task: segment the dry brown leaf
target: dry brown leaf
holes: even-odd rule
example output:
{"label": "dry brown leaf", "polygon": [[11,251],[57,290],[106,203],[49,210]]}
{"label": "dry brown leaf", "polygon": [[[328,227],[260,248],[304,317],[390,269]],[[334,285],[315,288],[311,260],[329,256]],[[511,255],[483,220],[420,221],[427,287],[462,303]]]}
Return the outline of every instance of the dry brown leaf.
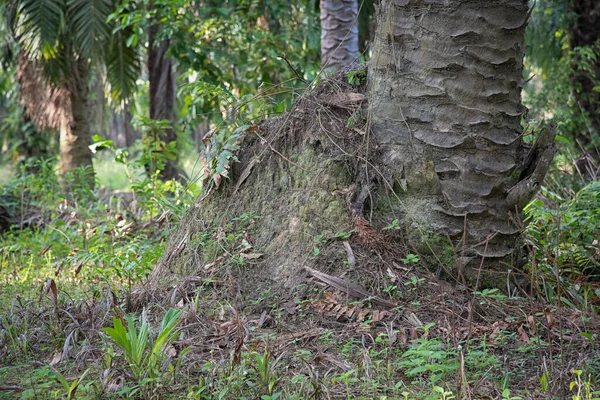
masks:
{"label": "dry brown leaf", "polygon": [[264,254],[260,253],[240,253],[240,256],[245,259],[255,259],[259,258]]}
{"label": "dry brown leaf", "polygon": [[547,327],[548,330],[552,330],[552,329],[555,324],[556,320],[553,312],[548,308],[547,308],[544,310],[548,326]]}
{"label": "dry brown leaf", "polygon": [[169,345],[166,350],[166,352],[167,356],[173,358],[177,356],[177,351],[173,345]]}
{"label": "dry brown leaf", "polygon": [[53,245],[48,245],[46,246],[45,246],[43,250],[39,253],[39,257],[43,256],[49,251],[52,246]]}
{"label": "dry brown leaf", "polygon": [[396,274],[388,267],[387,269],[387,273],[390,278],[391,282],[393,282],[393,283],[398,281],[398,278]]}
{"label": "dry brown leaf", "polygon": [[47,280],[45,287],[46,293],[51,292],[52,292],[53,300],[55,307],[59,306],[58,305],[57,298],[58,295],[57,288],[55,281],[51,278]]}
{"label": "dry brown leaf", "polygon": [[353,316],[357,308],[352,306],[350,306],[347,311],[346,313],[346,317],[349,319],[351,319]]}
{"label": "dry brown leaf", "polygon": [[362,321],[364,320],[367,315],[368,315],[370,311],[369,309],[366,309],[362,308],[364,309],[359,309],[357,317],[357,321],[361,322]]}
{"label": "dry brown leaf", "polygon": [[218,189],[220,187],[222,179],[222,177],[220,174],[216,173],[214,174],[213,174],[212,178],[215,184],[215,187]]}
{"label": "dry brown leaf", "polygon": [[408,342],[408,340],[405,328],[401,328],[399,331],[399,335],[398,339],[400,343],[405,344],[409,343]]}
{"label": "dry brown leaf", "polygon": [[244,340],[244,332],[241,320],[238,313],[237,309],[234,309],[236,320],[237,333],[235,346],[233,358],[232,362],[235,364],[240,364],[241,360],[241,351],[243,346]]}
{"label": "dry brown leaf", "polygon": [[49,363],[50,366],[54,366],[56,365],[61,361],[62,357],[62,352],[57,350],[53,354],[52,359]]}
{"label": "dry brown leaf", "polygon": [[382,315],[383,313],[379,311],[381,310],[374,309],[373,311],[372,309],[372,318],[373,322],[377,322],[381,320],[383,317]]}
{"label": "dry brown leaf", "polygon": [[532,336],[536,336],[537,330],[536,323],[533,316],[531,315],[530,314],[527,318],[528,323],[530,332]]}
{"label": "dry brown leaf", "polygon": [[530,340],[529,337],[525,331],[522,324],[519,324],[519,325],[517,329],[518,332],[521,340],[526,343],[529,343]]}
{"label": "dry brown leaf", "polygon": [[331,302],[335,304],[336,302],[337,304],[337,300],[336,300],[334,295],[328,292],[323,292],[324,296]]}
{"label": "dry brown leaf", "polygon": [[84,261],[82,260],[76,265],[74,273],[75,277],[77,277],[81,270],[84,263]]}

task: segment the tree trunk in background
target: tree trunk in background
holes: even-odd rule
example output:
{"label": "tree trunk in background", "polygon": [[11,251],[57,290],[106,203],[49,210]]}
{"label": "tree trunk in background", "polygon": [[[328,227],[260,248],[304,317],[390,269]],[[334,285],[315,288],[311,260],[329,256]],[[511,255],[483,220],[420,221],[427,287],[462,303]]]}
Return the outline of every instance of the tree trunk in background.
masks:
{"label": "tree trunk in background", "polygon": [[[163,41],[156,43],[156,37],[160,28],[157,24],[150,26],[149,33],[148,63],[150,94],[150,118],[157,120],[168,120],[171,124],[171,128],[164,131],[163,136],[160,138],[166,143],[170,143],[176,141],[176,135],[173,125],[175,121],[176,84],[174,66],[174,60],[166,55],[169,47],[169,41]],[[178,168],[174,160],[167,160],[164,169],[160,174],[161,179],[165,180],[174,179],[182,179],[183,172]]]}
{"label": "tree trunk in background", "polygon": [[491,0],[487,2],[464,0],[433,2],[422,0],[382,1],[369,75],[372,97],[372,129],[382,148],[385,166],[393,171],[394,181],[404,214],[406,226],[415,230],[413,240],[417,241],[422,232],[436,232],[451,240],[463,262],[484,258],[493,266],[496,262],[509,262],[522,228],[518,221],[522,207],[530,200],[541,184],[554,152],[552,128],[544,132],[544,140],[527,157],[527,149],[522,140],[521,118],[525,110],[521,102],[523,47],[528,8],[526,0]]}
{"label": "tree trunk in background", "polygon": [[[574,66],[572,79],[575,85],[575,94],[578,104],[586,114],[586,122],[587,128],[586,132],[575,133],[576,138],[581,146],[592,155],[596,161],[600,161],[600,140],[594,138],[598,138],[600,134],[600,92],[592,90],[600,78],[600,56],[593,65],[593,72],[596,82],[590,77],[590,73],[585,71],[577,71],[577,66]],[[575,49],[579,47],[590,46],[594,48],[596,52],[600,51],[600,10],[600,2],[596,0],[571,0],[570,7],[574,17],[569,27],[570,48]],[[573,62],[577,64],[577,59]]]}
{"label": "tree trunk in background", "polygon": [[327,70],[332,70],[337,71],[345,69],[358,62],[359,55],[358,50],[358,0],[321,0],[320,4],[321,16],[321,65]]}
{"label": "tree trunk in background", "polygon": [[202,140],[206,134],[210,131],[210,125],[207,120],[203,120],[201,123],[197,124],[192,133],[194,142],[195,148],[200,153],[204,147]]}
{"label": "tree trunk in background", "polygon": [[[60,154],[59,171],[62,176],[79,167],[87,167],[92,168],[92,153],[89,147],[91,143],[88,98],[88,80],[87,61],[80,58],[74,62],[71,75],[67,84],[70,97],[72,115],[72,119],[60,130]],[[94,180],[93,175],[93,170],[91,170],[89,178],[92,185]]]}
{"label": "tree trunk in background", "polygon": [[[89,116],[87,81],[87,64],[85,60],[75,61],[69,81],[66,85],[51,86],[42,76],[42,71],[22,53],[18,57],[17,77],[21,87],[20,94],[20,100],[27,114],[39,129],[52,129],[60,132],[60,156],[59,167],[61,176],[77,167],[87,166],[92,167],[92,154],[89,148],[91,141],[89,126]],[[93,184],[93,172],[90,177]]]}
{"label": "tree trunk in background", "polygon": [[111,110],[111,114],[109,126],[109,137],[115,144],[119,148],[126,148],[132,146],[136,140],[141,139],[141,133],[133,128],[132,122],[132,115],[129,109],[129,105],[125,104],[122,110],[118,112]]}

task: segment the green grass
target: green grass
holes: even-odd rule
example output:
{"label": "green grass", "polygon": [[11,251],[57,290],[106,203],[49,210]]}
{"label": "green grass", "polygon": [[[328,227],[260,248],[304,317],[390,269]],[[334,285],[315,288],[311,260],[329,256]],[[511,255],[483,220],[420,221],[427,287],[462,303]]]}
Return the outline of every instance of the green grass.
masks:
{"label": "green grass", "polygon": [[0,164],[0,185],[6,184],[8,182],[12,179],[13,173],[11,166],[7,163],[8,164]]}
{"label": "green grass", "polygon": [[[150,273],[162,255],[172,229],[193,201],[192,195],[176,197],[159,184],[140,185],[140,174],[133,177],[139,209],[114,211],[110,204],[99,204],[93,193],[81,189],[75,197],[61,193],[52,167],[37,177],[19,177],[13,190],[24,190],[29,204],[42,215],[43,225],[0,234],[0,390],[0,398],[42,399],[67,398],[69,391],[80,399],[108,398],[223,399],[444,399],[460,398],[539,399],[599,399],[600,350],[594,330],[600,324],[595,297],[581,304],[570,298],[578,293],[577,287],[561,298],[517,298],[491,290],[470,293],[449,290],[445,295],[431,274],[412,267],[409,272],[395,271],[402,280],[394,283],[385,272],[379,275],[384,287],[396,284],[406,290],[388,291],[402,306],[379,318],[364,301],[350,303],[345,294],[307,282],[284,293],[262,288],[260,293],[244,293],[245,302],[236,291],[236,271],[250,270],[256,266],[248,246],[255,214],[250,211],[223,225],[222,230],[195,235],[190,243],[214,255],[214,271],[178,281],[165,289],[147,291]],[[120,173],[121,164],[99,157],[95,165],[101,183]],[[351,306],[365,311],[362,317],[344,317]],[[556,291],[550,275],[543,275],[546,291]],[[540,208],[536,218],[548,225],[548,210]],[[109,180],[113,188],[126,188],[121,180]],[[553,247],[538,248],[548,257]],[[167,211],[170,223],[158,220]],[[408,256],[400,263],[413,266]],[[189,156],[182,165],[193,165]]]}
{"label": "green grass", "polygon": [[[97,181],[99,186],[107,188],[111,190],[131,190],[131,185],[126,175],[125,167],[123,164],[116,162],[110,153],[102,153],[95,157],[93,161]],[[197,184],[202,170],[202,165],[198,155],[192,152],[187,152],[182,155],[178,162],[189,178]],[[129,168],[133,173],[134,180],[140,180],[145,176],[145,172],[140,169]]]}
{"label": "green grass", "polygon": [[[113,157],[103,154],[94,158],[93,163],[97,181],[99,186],[103,186],[111,190],[130,190],[131,186],[126,174],[125,166],[122,164],[115,161]],[[142,172],[137,172],[136,177],[142,176]]]}

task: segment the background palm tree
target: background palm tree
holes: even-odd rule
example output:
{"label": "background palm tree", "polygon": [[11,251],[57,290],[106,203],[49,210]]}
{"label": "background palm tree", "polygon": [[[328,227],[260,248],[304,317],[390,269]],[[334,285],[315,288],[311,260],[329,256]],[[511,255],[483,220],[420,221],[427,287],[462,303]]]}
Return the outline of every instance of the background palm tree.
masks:
{"label": "background palm tree", "polygon": [[[116,8],[116,3],[111,0],[69,0],[64,2],[53,0],[11,0],[6,3],[8,20],[12,35],[20,47],[18,74],[21,85],[21,99],[27,113],[37,126],[54,128],[60,132],[60,172],[61,176],[78,167],[92,167],[92,154],[90,150],[90,115],[88,93],[88,77],[92,68],[96,72],[103,72],[105,67],[112,97],[124,102],[133,92],[140,65],[135,49],[126,45],[127,32],[121,31],[112,33],[114,26],[107,22],[109,16]],[[93,183],[93,172],[89,176]]]}

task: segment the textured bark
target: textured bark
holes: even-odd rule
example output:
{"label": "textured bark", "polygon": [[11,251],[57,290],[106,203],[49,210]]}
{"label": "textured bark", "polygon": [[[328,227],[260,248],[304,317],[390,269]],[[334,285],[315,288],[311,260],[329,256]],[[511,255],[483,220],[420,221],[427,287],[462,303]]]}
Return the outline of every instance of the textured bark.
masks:
{"label": "textured bark", "polygon": [[547,129],[542,142],[527,155],[528,149],[522,142],[521,118],[525,110],[521,103],[523,43],[528,14],[527,0],[465,0],[443,1],[411,0],[382,1],[374,51],[369,73],[371,79],[373,131],[384,152],[384,162],[393,175],[406,220],[406,225],[428,232],[434,231],[450,238],[464,259],[485,257],[491,265],[511,257],[522,228],[517,221],[520,209],[534,194],[539,187],[554,153],[553,129]]}
{"label": "textured bark", "polygon": [[345,69],[356,63],[359,57],[358,48],[358,0],[321,0],[320,4],[321,16],[321,64],[325,69],[337,71]]}
{"label": "textured bark", "polygon": [[52,86],[44,79],[42,70],[22,52],[20,52],[17,61],[17,78],[20,85],[20,89],[19,93],[20,101],[27,114],[37,127],[41,129],[52,129],[58,131],[66,128],[72,118],[71,103],[70,96],[66,87]]}
{"label": "textured bark", "polygon": [[[166,55],[169,47],[169,41],[164,40],[156,44],[156,37],[159,31],[160,27],[156,24],[150,27],[149,32],[148,64],[150,95],[150,118],[157,120],[167,120],[171,122],[171,127],[175,122],[176,83],[173,58]],[[167,180],[172,179],[182,179],[182,173],[177,166],[175,161],[167,159],[164,170],[160,174],[161,179]],[[166,144],[176,140],[176,131],[172,128],[165,130],[161,138]]]}
{"label": "textured bark", "polygon": [[[589,73],[578,71],[575,67],[572,78],[576,88],[575,95],[579,106],[585,111],[587,128],[585,132],[576,132],[575,136],[578,141],[592,156],[595,160],[600,161],[599,141],[592,139],[600,134],[600,92],[593,92],[595,84]],[[600,3],[596,0],[571,0],[570,5],[571,10],[575,16],[569,27],[570,44],[572,49],[585,46],[593,46],[598,52],[600,44]],[[600,80],[600,57],[593,66],[593,73],[596,79]]]}
{"label": "textured bark", "polygon": [[[88,104],[88,81],[87,60],[79,58],[74,63],[67,87],[70,97],[72,117],[68,124],[60,130],[60,153],[59,171],[62,177],[76,167],[92,167],[92,153],[89,147],[91,142],[89,116],[90,112]],[[93,185],[93,173],[89,178]]]}
{"label": "textured bark", "polygon": [[89,126],[89,117],[87,81],[87,64],[85,60],[75,61],[69,81],[66,85],[50,85],[42,76],[42,71],[29,59],[24,54],[20,54],[18,60],[18,69],[17,76],[21,87],[20,98],[27,114],[38,128],[58,130],[60,134],[60,156],[59,167],[61,176],[78,167],[92,165],[92,154],[89,148],[91,141]]}

